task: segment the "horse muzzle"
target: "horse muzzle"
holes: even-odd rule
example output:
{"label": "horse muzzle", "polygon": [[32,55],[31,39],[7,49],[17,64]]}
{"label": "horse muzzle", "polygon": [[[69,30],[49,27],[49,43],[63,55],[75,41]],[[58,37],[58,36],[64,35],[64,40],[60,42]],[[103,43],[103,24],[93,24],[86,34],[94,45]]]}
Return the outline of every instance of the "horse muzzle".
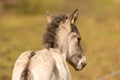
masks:
{"label": "horse muzzle", "polygon": [[84,55],[78,62],[77,66],[76,67],[77,72],[78,71],[83,69],[87,64],[86,57]]}

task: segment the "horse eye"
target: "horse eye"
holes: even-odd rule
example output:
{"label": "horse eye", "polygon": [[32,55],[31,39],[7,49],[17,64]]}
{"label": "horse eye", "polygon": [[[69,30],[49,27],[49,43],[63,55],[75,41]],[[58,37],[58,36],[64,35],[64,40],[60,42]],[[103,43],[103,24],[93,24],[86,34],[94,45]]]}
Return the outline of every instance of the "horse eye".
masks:
{"label": "horse eye", "polygon": [[81,40],[81,38],[78,38],[78,42],[82,41]]}

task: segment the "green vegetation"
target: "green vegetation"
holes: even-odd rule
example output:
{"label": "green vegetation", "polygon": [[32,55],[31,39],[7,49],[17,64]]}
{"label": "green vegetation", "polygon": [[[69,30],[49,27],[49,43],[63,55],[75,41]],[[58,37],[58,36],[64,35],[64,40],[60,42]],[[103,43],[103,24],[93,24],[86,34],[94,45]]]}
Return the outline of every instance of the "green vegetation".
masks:
{"label": "green vegetation", "polygon": [[[8,9],[1,7],[2,2],[0,2],[0,80],[11,80],[12,70],[15,62],[18,56],[23,52],[27,50],[36,50],[41,49],[43,48],[42,43],[42,36],[44,32],[47,23],[45,19],[45,12],[48,10],[54,13],[65,12],[69,13],[73,11],[73,9],[78,8],[79,10],[79,18],[77,22],[76,23],[78,27],[82,37],[82,46],[84,50],[85,54],[87,58],[88,64],[84,69],[84,70],[77,72],[70,65],[70,69],[72,74],[73,80],[96,80],[105,75],[111,73],[120,69],[120,57],[119,59],[120,53],[120,9],[119,11],[120,5],[120,1],[118,0],[53,0],[49,1],[41,0],[22,0],[24,1],[28,1],[23,3],[28,5],[24,6],[23,4],[16,8],[13,6],[12,8]],[[120,78],[120,74],[109,78],[108,80],[119,80]]]}

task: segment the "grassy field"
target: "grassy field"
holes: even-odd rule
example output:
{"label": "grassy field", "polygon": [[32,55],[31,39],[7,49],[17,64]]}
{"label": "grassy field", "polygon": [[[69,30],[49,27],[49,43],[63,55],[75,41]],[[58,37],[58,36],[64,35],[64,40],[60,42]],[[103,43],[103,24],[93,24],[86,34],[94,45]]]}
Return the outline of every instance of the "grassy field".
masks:
{"label": "grassy field", "polygon": [[[69,66],[73,79],[74,80],[97,80],[102,77],[106,75],[117,71],[120,70],[120,19],[120,9],[119,11],[120,5],[119,0],[112,0],[94,1],[94,0],[88,3],[87,2],[83,3],[82,2],[80,6],[77,2],[71,0],[68,5],[61,5],[60,4],[64,3],[60,2],[59,6],[60,8],[55,8],[55,11],[52,7],[49,9],[55,13],[62,12],[72,12],[75,7],[79,9],[80,13],[78,21],[76,23],[81,34],[82,38],[82,46],[84,50],[85,54],[87,58],[88,64],[84,69],[84,70],[78,72],[74,70],[71,66]],[[42,49],[42,36],[44,32],[46,25],[47,21],[46,23],[45,15],[41,14],[33,15],[22,15],[6,14],[2,16],[0,16],[0,80],[11,80],[12,69],[17,58],[21,53],[27,50],[35,50]],[[118,75],[112,76],[105,80],[120,80],[120,72]],[[46,9],[41,12],[45,14]],[[77,5],[74,7],[73,2]],[[54,2],[53,3],[51,2],[52,6]],[[47,3],[44,5],[48,5]],[[57,5],[58,4],[54,5],[57,6]],[[65,7],[65,9],[62,8]]]}

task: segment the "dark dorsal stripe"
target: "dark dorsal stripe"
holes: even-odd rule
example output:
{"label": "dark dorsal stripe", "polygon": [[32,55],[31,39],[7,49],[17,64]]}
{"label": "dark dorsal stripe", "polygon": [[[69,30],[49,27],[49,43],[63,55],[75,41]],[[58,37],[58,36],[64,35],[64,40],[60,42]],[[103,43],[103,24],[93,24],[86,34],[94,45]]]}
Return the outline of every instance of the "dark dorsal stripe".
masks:
{"label": "dark dorsal stripe", "polygon": [[29,69],[29,67],[31,59],[35,54],[35,52],[33,50],[28,57],[28,59],[29,59],[27,64],[26,65],[26,66],[23,71],[21,75],[20,80],[32,80],[32,75]]}

